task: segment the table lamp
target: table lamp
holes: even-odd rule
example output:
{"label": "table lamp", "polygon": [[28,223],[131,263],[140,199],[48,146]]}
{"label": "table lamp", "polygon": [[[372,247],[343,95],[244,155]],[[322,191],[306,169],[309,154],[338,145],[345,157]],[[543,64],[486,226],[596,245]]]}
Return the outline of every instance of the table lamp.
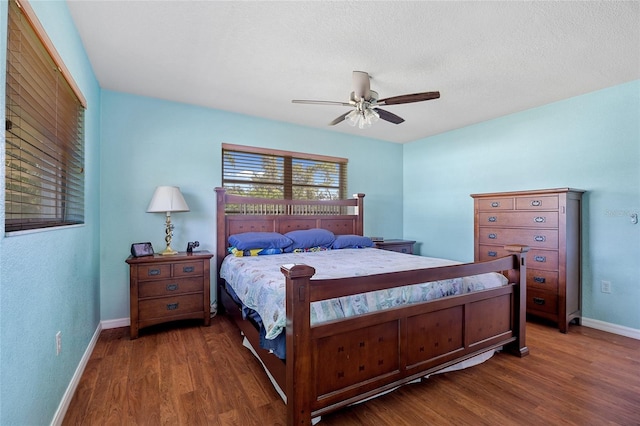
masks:
{"label": "table lamp", "polygon": [[165,233],[166,249],[159,254],[164,255],[172,255],[178,253],[171,248],[172,235],[174,226],[171,223],[170,216],[171,212],[185,212],[190,210],[183,196],[180,191],[179,187],[173,186],[157,186],[148,207],[147,212],[156,213],[166,213],[166,226]]}

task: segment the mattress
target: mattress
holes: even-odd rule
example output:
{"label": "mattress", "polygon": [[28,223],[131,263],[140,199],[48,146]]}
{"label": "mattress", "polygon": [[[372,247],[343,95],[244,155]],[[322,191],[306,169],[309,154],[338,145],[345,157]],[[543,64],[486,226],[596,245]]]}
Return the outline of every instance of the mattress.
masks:
{"label": "mattress", "polygon": [[[454,265],[461,263],[452,260],[410,255],[372,248],[346,249],[247,257],[226,256],[221,266],[220,275],[249,312],[253,311],[259,315],[263,328],[261,334],[264,340],[276,339],[283,332],[286,322],[285,299],[285,279],[280,270],[280,265],[295,264],[304,264],[314,267],[317,273],[311,279],[332,279],[371,275],[417,269]],[[311,325],[381,310],[397,306],[442,298],[506,285],[508,281],[504,276],[498,273],[485,274],[400,287],[311,303]]]}

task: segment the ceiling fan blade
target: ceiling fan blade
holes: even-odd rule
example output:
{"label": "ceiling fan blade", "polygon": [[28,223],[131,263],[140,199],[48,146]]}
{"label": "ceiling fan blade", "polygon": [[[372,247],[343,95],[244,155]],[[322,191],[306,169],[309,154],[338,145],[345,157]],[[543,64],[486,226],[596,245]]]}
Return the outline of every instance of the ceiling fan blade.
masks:
{"label": "ceiling fan blade", "polygon": [[419,102],[428,100],[437,99],[440,97],[440,92],[436,91],[434,92],[426,92],[411,94],[396,96],[383,99],[378,101],[378,105],[389,105]]}
{"label": "ceiling fan blade", "polygon": [[405,121],[404,119],[388,111],[378,108],[374,109],[378,114],[380,119],[390,122],[394,124],[399,124]]}
{"label": "ceiling fan blade", "polygon": [[345,120],[346,116],[352,111],[349,111],[341,115],[328,124],[332,126],[338,124]]}
{"label": "ceiling fan blade", "polygon": [[369,101],[371,96],[370,91],[370,77],[368,73],[360,71],[353,71],[352,79],[354,88],[355,100],[358,101],[362,98]]}
{"label": "ceiling fan blade", "polygon": [[332,101],[310,100],[292,100],[292,103],[307,104],[328,105],[330,105],[351,106],[351,104],[347,102]]}

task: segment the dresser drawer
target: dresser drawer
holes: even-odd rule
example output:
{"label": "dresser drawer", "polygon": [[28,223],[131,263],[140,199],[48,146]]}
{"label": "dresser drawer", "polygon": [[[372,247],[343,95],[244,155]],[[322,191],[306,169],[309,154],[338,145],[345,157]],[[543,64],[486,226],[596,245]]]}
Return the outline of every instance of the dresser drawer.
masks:
{"label": "dresser drawer", "polygon": [[558,195],[552,196],[542,196],[520,197],[516,198],[516,210],[557,210],[559,205],[558,200]]}
{"label": "dresser drawer", "polygon": [[157,297],[178,295],[186,293],[202,292],[203,288],[203,282],[201,278],[197,277],[193,278],[187,278],[164,280],[141,282],[139,285],[138,290],[139,298]]}
{"label": "dresser drawer", "polygon": [[[553,250],[547,250],[531,249],[526,256],[527,268],[547,270],[548,271],[558,271],[558,252]],[[509,255],[510,253],[501,246],[484,245],[480,243],[478,257],[480,261],[485,261],[492,260]]]}
{"label": "dresser drawer", "polygon": [[137,278],[140,280],[147,280],[154,279],[171,278],[171,264],[142,264],[137,267]]}
{"label": "dresser drawer", "polygon": [[551,293],[557,294],[558,290],[558,272],[554,271],[549,271],[527,268],[527,289],[535,289],[547,291]]}
{"label": "dresser drawer", "polygon": [[557,314],[558,308],[558,299],[557,294],[549,292],[532,289],[527,291],[527,311],[538,311],[543,312],[549,314]]}
{"label": "dresser drawer", "polygon": [[514,203],[513,198],[509,197],[509,198],[482,199],[477,200],[477,206],[478,210],[482,211],[503,210],[512,210],[514,207]]}
{"label": "dresser drawer", "polygon": [[158,318],[168,317],[203,311],[203,298],[202,293],[194,294],[143,300],[139,301],[139,320],[141,321]]}
{"label": "dresser drawer", "polygon": [[478,214],[479,218],[478,226],[482,226],[517,227],[546,228],[557,228],[558,224],[558,212],[528,212],[522,211],[520,212],[481,212]]}
{"label": "dresser drawer", "polygon": [[479,227],[479,242],[482,244],[496,244],[500,245],[511,244],[521,244],[533,247],[556,249],[558,248],[558,234],[557,230],[539,229],[541,230],[531,229],[498,228],[488,227]]}

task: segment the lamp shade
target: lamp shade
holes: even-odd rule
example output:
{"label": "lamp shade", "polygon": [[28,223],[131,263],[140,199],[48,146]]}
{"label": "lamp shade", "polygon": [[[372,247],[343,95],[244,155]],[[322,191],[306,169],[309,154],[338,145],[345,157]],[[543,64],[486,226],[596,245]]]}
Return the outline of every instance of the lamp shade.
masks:
{"label": "lamp shade", "polygon": [[190,210],[183,196],[180,191],[179,187],[173,186],[158,186],[155,191],[147,209],[147,212],[185,212]]}

